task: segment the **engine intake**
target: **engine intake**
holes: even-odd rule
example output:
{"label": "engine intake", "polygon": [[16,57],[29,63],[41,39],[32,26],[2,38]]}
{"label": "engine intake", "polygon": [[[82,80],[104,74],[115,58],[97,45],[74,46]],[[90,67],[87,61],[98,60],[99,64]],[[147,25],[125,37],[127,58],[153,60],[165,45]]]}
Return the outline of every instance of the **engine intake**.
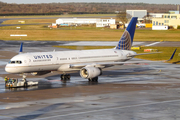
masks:
{"label": "engine intake", "polygon": [[81,77],[86,79],[93,78],[94,78],[101,75],[102,74],[102,70],[100,68],[92,67],[85,67],[81,69],[80,72]]}

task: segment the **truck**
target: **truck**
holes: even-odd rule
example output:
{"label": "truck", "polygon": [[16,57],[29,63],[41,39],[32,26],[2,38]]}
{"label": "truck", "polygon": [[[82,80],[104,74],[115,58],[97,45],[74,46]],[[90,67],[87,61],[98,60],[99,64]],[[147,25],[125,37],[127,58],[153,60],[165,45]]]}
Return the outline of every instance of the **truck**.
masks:
{"label": "truck", "polygon": [[19,80],[16,78],[10,78],[6,81],[5,86],[7,88],[12,88],[25,87],[34,86],[38,85],[38,82],[30,81],[23,80]]}

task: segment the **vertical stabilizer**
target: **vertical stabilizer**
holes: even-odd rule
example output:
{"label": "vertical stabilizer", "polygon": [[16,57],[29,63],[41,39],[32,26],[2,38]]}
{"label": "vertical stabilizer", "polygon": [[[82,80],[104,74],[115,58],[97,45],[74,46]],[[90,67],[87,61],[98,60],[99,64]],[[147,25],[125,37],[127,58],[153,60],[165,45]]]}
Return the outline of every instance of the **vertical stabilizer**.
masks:
{"label": "vertical stabilizer", "polygon": [[23,51],[23,41],[20,46],[19,54],[20,53],[24,52]]}
{"label": "vertical stabilizer", "polygon": [[117,44],[116,49],[125,50],[131,50],[131,48],[133,41],[135,30],[136,29],[137,17],[133,17],[130,22],[128,26],[124,32],[118,43],[118,46]]}

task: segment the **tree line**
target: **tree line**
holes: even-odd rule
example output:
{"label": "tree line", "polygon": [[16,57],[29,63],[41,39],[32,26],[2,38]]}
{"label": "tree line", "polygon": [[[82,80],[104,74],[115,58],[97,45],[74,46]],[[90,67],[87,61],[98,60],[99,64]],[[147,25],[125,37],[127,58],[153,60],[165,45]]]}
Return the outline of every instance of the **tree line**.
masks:
{"label": "tree line", "polygon": [[1,17],[3,14],[4,16],[9,15],[51,15],[70,14],[110,14],[115,13],[115,11],[135,10],[146,10],[151,13],[166,13],[170,10],[176,10],[177,8],[177,6],[173,4],[157,4],[137,3],[84,3],[52,3],[32,4],[11,4],[0,2],[0,13]]}

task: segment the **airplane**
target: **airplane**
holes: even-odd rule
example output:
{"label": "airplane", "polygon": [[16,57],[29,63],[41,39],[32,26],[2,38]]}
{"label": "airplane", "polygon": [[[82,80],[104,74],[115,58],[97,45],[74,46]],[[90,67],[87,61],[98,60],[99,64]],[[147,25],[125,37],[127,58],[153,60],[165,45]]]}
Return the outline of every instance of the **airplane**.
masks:
{"label": "airplane", "polygon": [[[148,53],[137,54],[136,52],[132,51],[131,52],[131,48],[133,41],[135,30],[136,29],[137,17],[133,17],[130,22],[116,46],[115,48],[109,49],[105,49],[83,50],[61,51],[43,52],[39,52],[23,53],[23,43],[21,44],[19,54],[13,57],[5,67],[5,71],[9,73],[19,74],[23,74],[25,79],[26,77],[25,73],[30,73],[34,75],[43,75],[49,73],[53,71],[59,71],[64,73],[70,71],[76,70],[80,70],[80,76],[85,79],[87,79],[90,81],[98,81],[98,77],[102,74],[102,69],[116,65],[123,65],[127,63],[139,63],[138,61],[130,62],[125,62],[133,58],[134,56],[147,54]],[[70,75],[66,74],[62,74],[60,79],[65,80],[70,79]]]}

